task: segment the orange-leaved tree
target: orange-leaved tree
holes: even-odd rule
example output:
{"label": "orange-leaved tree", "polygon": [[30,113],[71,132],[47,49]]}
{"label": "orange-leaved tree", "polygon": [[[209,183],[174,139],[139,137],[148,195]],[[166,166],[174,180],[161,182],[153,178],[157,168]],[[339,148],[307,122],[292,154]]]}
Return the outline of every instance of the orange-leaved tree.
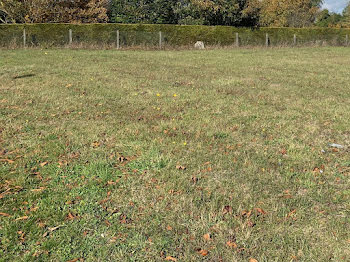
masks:
{"label": "orange-leaved tree", "polygon": [[287,27],[304,27],[312,25],[314,23],[316,16],[320,9],[320,5],[322,2],[322,0],[250,0],[247,6],[248,15],[254,14],[259,17],[259,25],[262,26]]}

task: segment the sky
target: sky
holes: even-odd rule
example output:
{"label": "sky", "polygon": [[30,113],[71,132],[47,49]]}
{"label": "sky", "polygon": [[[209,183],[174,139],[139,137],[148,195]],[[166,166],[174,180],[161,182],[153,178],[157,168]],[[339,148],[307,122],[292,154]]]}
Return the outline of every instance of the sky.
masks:
{"label": "sky", "polygon": [[325,8],[333,12],[340,13],[341,13],[346,6],[349,1],[350,0],[325,0],[323,6],[323,8]]}

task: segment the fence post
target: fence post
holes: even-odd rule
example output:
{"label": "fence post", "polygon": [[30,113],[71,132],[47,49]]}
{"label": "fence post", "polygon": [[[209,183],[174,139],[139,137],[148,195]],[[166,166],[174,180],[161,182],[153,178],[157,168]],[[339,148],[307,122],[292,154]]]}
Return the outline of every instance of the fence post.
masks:
{"label": "fence post", "polygon": [[117,32],[117,49],[120,49],[120,33],[118,29]]}
{"label": "fence post", "polygon": [[24,27],[23,32],[23,43],[25,49],[26,47],[26,30]]}
{"label": "fence post", "polygon": [[349,43],[349,36],[350,35],[346,34],[346,38],[345,43],[347,47]]}
{"label": "fence post", "polygon": [[162,33],[163,32],[159,31],[159,48],[162,49]]}
{"label": "fence post", "polygon": [[239,47],[239,33],[236,33],[236,37],[235,42],[236,47]]}
{"label": "fence post", "polygon": [[269,35],[267,32],[266,35],[265,46],[268,47],[269,45]]}
{"label": "fence post", "polygon": [[293,41],[295,47],[297,43],[297,37],[295,33],[294,35],[294,40]]}
{"label": "fence post", "polygon": [[72,29],[69,29],[69,45],[73,44],[72,43]]}

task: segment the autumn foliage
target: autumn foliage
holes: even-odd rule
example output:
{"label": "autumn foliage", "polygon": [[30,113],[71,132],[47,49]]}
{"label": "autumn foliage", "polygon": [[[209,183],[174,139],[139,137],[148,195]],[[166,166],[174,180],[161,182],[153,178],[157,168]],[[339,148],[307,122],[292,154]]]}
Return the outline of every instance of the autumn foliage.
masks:
{"label": "autumn foliage", "polygon": [[320,1],[308,0],[251,0],[249,5],[253,6],[252,10],[258,11],[259,23],[262,26],[293,27],[304,27],[312,25],[315,21],[316,15],[319,11],[319,7]]}
{"label": "autumn foliage", "polygon": [[78,0],[74,1],[66,0],[49,1],[45,0],[0,0],[0,23],[101,23],[105,22],[118,23],[169,24],[194,25],[218,25],[252,27],[266,26],[271,27],[307,27],[311,26],[332,27],[345,27],[350,26],[349,6],[345,10],[343,15],[331,13],[327,10],[321,10],[322,0],[167,0],[158,0],[154,1],[148,0]]}
{"label": "autumn foliage", "polygon": [[0,18],[4,22],[35,23],[82,23],[105,22],[108,20],[107,9],[108,0],[77,0],[73,1],[65,0],[52,1],[42,0],[0,0]]}

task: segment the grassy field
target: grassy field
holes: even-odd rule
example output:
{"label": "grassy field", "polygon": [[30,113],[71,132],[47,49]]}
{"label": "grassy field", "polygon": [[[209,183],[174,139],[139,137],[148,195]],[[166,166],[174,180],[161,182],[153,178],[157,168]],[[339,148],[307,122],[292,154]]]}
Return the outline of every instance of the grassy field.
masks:
{"label": "grassy field", "polygon": [[[349,78],[350,48],[244,49],[196,51],[0,50],[0,261],[265,261],[350,261],[350,83]],[[344,149],[330,148],[330,143],[345,145]]]}

